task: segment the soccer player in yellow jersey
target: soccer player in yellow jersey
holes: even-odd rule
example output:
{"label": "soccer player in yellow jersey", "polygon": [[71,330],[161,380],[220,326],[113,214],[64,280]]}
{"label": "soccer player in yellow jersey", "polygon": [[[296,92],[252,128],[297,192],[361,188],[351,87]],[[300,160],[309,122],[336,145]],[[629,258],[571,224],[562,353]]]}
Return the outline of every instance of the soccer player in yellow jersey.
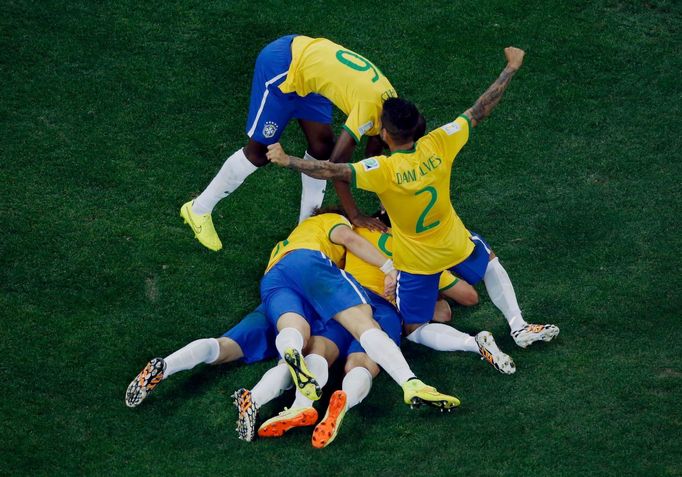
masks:
{"label": "soccer player in yellow jersey", "polygon": [[[382,144],[378,137],[383,100],[397,95],[390,82],[374,64],[362,56],[329,40],[298,35],[289,35],[280,38],[266,46],[257,57],[252,84],[251,97],[246,132],[249,139],[246,145],[231,155],[208,186],[195,200],[185,203],[181,209],[181,215],[202,244],[212,250],[220,250],[222,245],[212,222],[211,213],[218,202],[236,190],[251,173],[268,163],[266,158],[267,146],[276,142],[291,119],[297,119],[309,145],[304,158],[346,163],[350,161],[355,148],[363,136],[370,136],[365,153],[367,157],[382,152]],[[322,202],[327,181],[302,175],[302,191],[299,222],[308,217]],[[361,215],[354,203],[347,183],[338,183],[337,190],[354,225],[370,225],[381,228],[381,224]],[[347,116],[343,129],[336,143],[331,126],[333,104]]]}
{"label": "soccer player in yellow jersey", "polygon": [[338,214],[323,213],[303,221],[287,238],[276,245],[272,252],[260,289],[266,316],[277,327],[276,348],[289,366],[296,386],[307,398],[314,400],[319,399],[321,391],[313,373],[308,370],[301,353],[311,334],[311,326],[315,318],[324,323],[335,320],[350,332],[362,345],[370,357],[384,369],[403,389],[405,403],[422,402],[445,408],[453,407],[459,404],[458,399],[440,393],[416,379],[400,350],[372,318],[372,309],[366,293],[353,277],[339,268],[347,249],[364,260],[382,269],[390,282],[396,276],[391,262],[368,242],[352,231],[350,221]]}
{"label": "soccer player in yellow jersey", "polygon": [[404,100],[392,98],[385,102],[382,114],[381,137],[389,147],[392,155],[374,157],[346,167],[327,163],[308,164],[298,159],[287,156],[278,144],[270,146],[268,157],[272,161],[316,177],[352,181],[357,187],[377,193],[392,220],[394,240],[394,259],[396,268],[400,270],[397,292],[397,304],[406,325],[413,330],[430,321],[437,299],[439,273],[447,268],[473,285],[483,280],[493,303],[502,311],[511,328],[512,335],[519,346],[525,347],[538,340],[549,341],[560,332],[557,326],[529,324],[524,321],[510,280],[505,270],[482,238],[469,232],[455,212],[450,200],[450,174],[455,157],[468,140],[470,129],[487,117],[500,100],[510,81],[523,62],[524,51],[510,46],[505,51],[507,65],[498,78],[473,106],[452,122],[431,132],[415,143],[413,139],[420,115],[415,106]]}

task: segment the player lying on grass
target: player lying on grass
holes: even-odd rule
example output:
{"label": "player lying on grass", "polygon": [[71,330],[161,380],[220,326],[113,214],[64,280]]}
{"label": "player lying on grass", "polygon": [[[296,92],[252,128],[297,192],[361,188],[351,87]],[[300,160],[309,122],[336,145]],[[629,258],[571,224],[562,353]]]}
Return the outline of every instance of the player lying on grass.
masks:
{"label": "player lying on grass", "polygon": [[421,115],[414,105],[402,99],[390,98],[384,103],[380,135],[391,151],[390,156],[379,156],[353,164],[343,165],[320,161],[312,163],[288,156],[278,143],[269,147],[268,158],[279,165],[303,172],[313,177],[347,181],[362,189],[375,192],[392,220],[395,266],[399,270],[397,304],[408,330],[413,331],[431,319],[438,295],[438,282],[441,271],[449,269],[472,285],[483,280],[493,303],[501,310],[508,322],[515,342],[523,348],[539,340],[549,341],[559,334],[559,328],[551,324],[539,325],[526,323],[519,308],[511,281],[499,261],[482,238],[468,231],[454,210],[450,197],[450,176],[455,157],[468,140],[470,129],[486,118],[498,103],[512,78],[523,62],[524,51],[513,47],[504,49],[508,64],[497,79],[473,106],[452,122],[433,131],[416,142],[412,139]]}
{"label": "player lying on grass", "polygon": [[[326,39],[289,34],[276,40],[263,49],[256,60],[246,132],[249,138],[246,146],[233,153],[204,191],[193,201],[185,203],[181,209],[181,215],[192,229],[197,239],[206,247],[216,251],[223,247],[212,222],[211,213],[218,202],[236,190],[250,174],[268,163],[266,158],[267,146],[276,142],[291,119],[297,119],[307,139],[308,148],[304,156],[305,160],[330,159],[335,162],[349,162],[356,146],[364,134],[370,137],[366,147],[366,157],[380,153],[383,146],[378,138],[381,109],[384,99],[397,95],[394,88],[386,77],[368,60],[356,53]],[[306,218],[322,203],[326,182],[302,175],[302,192],[299,222]],[[338,185],[337,190],[353,224],[382,227],[380,223],[361,215],[354,203],[347,183]],[[336,144],[331,127],[333,104],[348,116]]]}
{"label": "player lying on grass", "polygon": [[[126,390],[125,400],[127,407],[137,407],[159,383],[177,372],[191,369],[202,363],[216,365],[241,360],[247,364],[278,357],[277,350],[274,345],[276,330],[265,317],[261,304],[236,325],[219,338],[204,338],[193,341],[165,358],[157,357],[152,359],[133,380]],[[477,296],[474,289],[451,276],[443,280],[444,295],[465,306],[476,304]],[[283,382],[290,386],[290,376],[286,364],[282,363],[282,368],[269,373],[268,387],[262,386],[253,390],[258,397],[257,402],[273,399],[285,388],[276,384]],[[434,315],[434,321],[447,322],[450,318],[450,308],[443,301]]]}
{"label": "player lying on grass", "polygon": [[[229,363],[240,359],[247,364],[253,363],[277,357],[278,353],[274,345],[276,330],[265,317],[262,305],[260,305],[237,324],[220,337],[216,338],[206,338],[195,340],[164,358],[158,357],[151,360],[127,387],[125,398],[127,407],[137,407],[159,383],[177,372],[191,369],[200,364],[204,363],[214,365]],[[284,380],[290,382],[289,373],[285,366],[285,373]]]}
{"label": "player lying on grass", "polygon": [[[348,374],[344,379],[341,391],[335,392],[331,399],[326,415],[313,432],[313,447],[325,447],[333,440],[347,410],[360,403],[369,392],[372,379],[379,373],[379,368],[364,351],[360,343],[334,321],[329,321],[326,327],[314,333],[311,338],[308,354],[304,359],[309,368],[317,377],[319,386],[323,387],[327,380],[327,367],[332,365],[337,359],[347,357],[345,369]],[[381,271],[348,251],[344,270],[354,276],[363,287],[373,306],[373,316],[383,330],[399,345],[402,323],[394,305],[382,297],[384,277]],[[460,332],[444,325],[437,325],[455,331],[451,333],[441,331],[440,350],[459,351],[472,351],[480,355],[501,372],[511,375],[516,369],[511,358],[500,351],[489,332],[483,331],[474,337]],[[317,412],[313,407],[313,402],[297,391],[295,400],[291,407],[265,422],[259,429],[258,434],[262,437],[278,437],[291,428],[314,425],[317,420]],[[238,413],[237,430],[241,439],[250,440],[254,437],[258,408],[266,403],[260,397],[271,381],[267,372],[264,378],[254,387],[258,390],[256,398],[247,389],[240,389],[234,395]],[[441,281],[445,293],[451,298],[464,304],[475,304],[476,293],[470,285],[445,272]],[[390,234],[359,228],[355,232],[365,238],[388,258],[391,254],[391,239]],[[449,306],[446,313],[437,311],[433,318],[449,319]],[[282,383],[272,381],[275,390],[282,388]]]}
{"label": "player lying on grass", "polygon": [[367,241],[353,231],[347,218],[338,214],[324,213],[305,220],[284,240],[278,243],[273,250],[260,286],[262,299],[267,317],[279,330],[275,343],[278,351],[290,368],[295,385],[309,399],[318,400],[322,392],[313,374],[308,370],[301,353],[311,335],[312,317],[306,315],[306,306],[310,304],[323,324],[331,320],[337,321],[359,341],[369,356],[383,368],[402,388],[405,403],[424,403],[446,408],[453,407],[459,403],[458,399],[438,392],[417,379],[397,346],[380,328],[374,319],[367,295],[355,279],[338,267],[347,249],[363,260],[381,269],[386,275],[387,289],[392,289],[396,275],[391,262]]}

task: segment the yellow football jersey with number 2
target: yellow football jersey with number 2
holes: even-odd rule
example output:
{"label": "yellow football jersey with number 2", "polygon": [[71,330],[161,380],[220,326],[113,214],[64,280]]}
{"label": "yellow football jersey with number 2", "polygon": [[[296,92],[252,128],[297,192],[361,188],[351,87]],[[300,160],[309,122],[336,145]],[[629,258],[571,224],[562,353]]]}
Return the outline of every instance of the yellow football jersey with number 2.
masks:
{"label": "yellow football jersey with number 2", "polygon": [[380,128],[380,119],[384,100],[398,95],[389,81],[374,64],[360,55],[327,39],[296,36],[291,43],[292,59],[286,79],[279,87],[283,93],[294,93],[303,96],[313,93],[326,97],[348,116],[343,128],[358,142],[363,135],[378,135]]}
{"label": "yellow football jersey with number 2", "polygon": [[348,165],[353,173],[353,182],[358,188],[374,192],[378,195],[391,220],[392,226],[395,268],[417,274],[434,274],[458,264],[470,255],[474,247],[469,233],[453,208],[450,198],[450,184],[451,170],[455,157],[468,140],[470,125],[467,117],[461,115],[456,120],[437,129],[420,139],[412,150],[394,152],[389,156],[379,156]]}

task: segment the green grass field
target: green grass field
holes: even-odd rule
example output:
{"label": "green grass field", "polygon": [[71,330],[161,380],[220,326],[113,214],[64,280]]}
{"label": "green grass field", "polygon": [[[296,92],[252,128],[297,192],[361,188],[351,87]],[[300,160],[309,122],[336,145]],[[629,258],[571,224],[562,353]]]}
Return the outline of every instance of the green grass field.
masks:
{"label": "green grass field", "polygon": [[[469,476],[682,475],[680,268],[682,61],[682,9],[676,1],[596,1],[326,2],[226,1],[112,2],[7,0],[0,18],[0,212],[0,268],[2,331],[0,339],[0,475],[465,475]],[[455,309],[455,325],[468,333],[488,328],[518,364],[515,376],[503,376],[470,354],[444,354],[407,344],[403,350],[419,376],[462,398],[462,409],[452,414],[410,409],[401,403],[401,391],[382,373],[368,398],[348,414],[336,442],[322,452],[311,448],[309,431],[299,431],[278,440],[243,443],[236,438],[230,394],[238,387],[251,386],[272,363],[199,368],[170,378],[140,407],[130,411],[123,402],[126,385],[152,356],[164,356],[195,338],[220,335],[259,302],[257,284],[271,248],[295,226],[301,180],[291,171],[267,167],[216,208],[214,221],[226,247],[220,254],[201,248],[178,216],[180,205],[203,189],[229,154],[242,146],[253,64],[260,49],[273,38],[292,32],[328,37],[374,60],[402,95],[416,102],[435,128],[471,106],[504,67],[503,46],[514,45],[527,50],[526,63],[491,118],[482,124],[459,156],[453,172],[453,202],[466,225],[487,237],[509,271],[527,320],[560,325],[559,339],[523,350],[514,346],[505,322],[480,287],[481,304],[470,310]],[[281,141],[293,154],[304,152],[303,134],[292,124]],[[290,402],[288,395],[261,409],[265,419]],[[369,213],[376,205],[375,198],[362,194],[360,204]]]}

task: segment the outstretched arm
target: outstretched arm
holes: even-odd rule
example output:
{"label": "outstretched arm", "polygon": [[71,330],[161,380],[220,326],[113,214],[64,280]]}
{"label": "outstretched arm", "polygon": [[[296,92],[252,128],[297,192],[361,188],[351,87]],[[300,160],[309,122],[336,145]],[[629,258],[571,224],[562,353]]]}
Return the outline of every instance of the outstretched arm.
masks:
{"label": "outstretched arm", "polygon": [[514,75],[522,65],[525,52],[519,48],[511,47],[507,47],[504,51],[508,63],[496,81],[489,87],[487,91],[480,96],[473,106],[463,113],[466,116],[471,120],[472,127],[474,127],[484,119],[488,117],[494,108],[496,107]]}
{"label": "outstretched arm", "polygon": [[350,167],[346,164],[338,164],[325,161],[308,161],[295,157],[287,155],[279,143],[276,143],[268,146],[267,159],[280,166],[289,168],[303,173],[311,177],[319,179],[332,180],[339,180],[347,182],[351,181],[352,175]]}

